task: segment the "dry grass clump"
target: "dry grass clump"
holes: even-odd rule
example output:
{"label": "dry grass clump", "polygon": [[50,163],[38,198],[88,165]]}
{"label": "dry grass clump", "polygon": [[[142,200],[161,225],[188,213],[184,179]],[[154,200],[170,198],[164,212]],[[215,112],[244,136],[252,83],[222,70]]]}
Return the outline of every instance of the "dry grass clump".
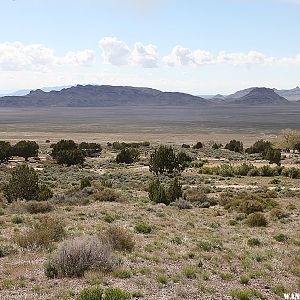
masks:
{"label": "dry grass clump", "polygon": [[104,202],[120,202],[123,200],[120,194],[113,190],[114,189],[108,188],[104,188],[106,189],[100,190],[93,195],[95,200],[95,201]]}
{"label": "dry grass clump", "polygon": [[47,201],[37,201],[34,200],[30,201],[16,201],[11,204],[10,205],[8,210],[12,213],[19,214],[27,213],[34,214],[41,213],[45,213],[49,212],[53,210],[53,206]]}
{"label": "dry grass clump", "polygon": [[278,206],[278,204],[274,198],[274,195],[271,193],[258,193],[240,192],[236,193],[230,192],[226,192],[220,195],[220,204],[224,206],[225,209],[234,209],[240,212],[247,214],[251,214],[257,212],[263,212],[264,210],[268,210]]}
{"label": "dry grass clump", "polygon": [[30,213],[30,214],[45,213],[49,212],[53,210],[53,207],[49,202],[45,201],[29,201],[25,203],[25,205],[26,211]]}
{"label": "dry grass clump", "polygon": [[32,223],[29,228],[24,231],[16,233],[12,238],[13,242],[22,248],[31,248],[48,247],[53,243],[59,241],[64,237],[65,233],[64,225],[61,220],[48,216],[44,216],[46,217],[40,218]]}
{"label": "dry grass clump", "polygon": [[288,217],[289,215],[289,213],[288,213],[283,210],[279,208],[275,208],[271,210],[270,214],[272,218],[272,219],[276,220],[280,220]]}
{"label": "dry grass clump", "polygon": [[120,227],[116,226],[111,226],[102,234],[102,238],[107,240],[114,250],[121,251],[132,252],[134,248],[135,244],[134,236],[130,231]]}
{"label": "dry grass clump", "polygon": [[51,256],[45,267],[45,272],[46,276],[51,278],[58,277],[82,277],[86,271],[93,270],[108,270],[111,266],[111,257],[112,249],[110,244],[104,239],[88,236],[75,237],[77,238],[67,240],[61,243],[56,250]]}
{"label": "dry grass clump", "polygon": [[268,223],[268,222],[263,213],[260,212],[250,213],[246,220],[246,223],[251,227],[266,227]]}
{"label": "dry grass clump", "polygon": [[192,203],[201,207],[209,207],[213,205],[216,205],[217,203],[216,199],[208,197],[208,195],[210,192],[210,191],[209,187],[203,186],[199,186],[199,187],[187,189],[184,195],[184,199]]}

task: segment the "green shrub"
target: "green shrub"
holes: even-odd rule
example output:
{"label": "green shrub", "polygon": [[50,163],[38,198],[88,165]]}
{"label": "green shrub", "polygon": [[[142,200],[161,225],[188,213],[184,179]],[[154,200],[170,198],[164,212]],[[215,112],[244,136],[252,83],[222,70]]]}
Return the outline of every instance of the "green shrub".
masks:
{"label": "green shrub", "polygon": [[263,227],[267,226],[268,222],[263,213],[259,212],[256,212],[249,215],[248,216],[246,220],[246,223],[251,227]]}
{"label": "green shrub", "polygon": [[39,201],[45,201],[52,198],[53,196],[53,192],[48,186],[44,185],[42,185],[39,189],[39,195],[38,197]]}
{"label": "green shrub", "polygon": [[136,149],[131,149],[133,148],[125,149],[127,148],[123,149],[122,149],[120,153],[116,156],[116,162],[119,163],[131,164],[138,161],[139,159],[139,151]]}
{"label": "green shrub", "polygon": [[275,163],[279,166],[280,166],[281,162],[281,151],[277,149],[268,149],[263,155],[264,158],[269,161],[270,164]]}
{"label": "green shrub", "polygon": [[38,155],[39,145],[34,141],[23,141],[19,141],[19,142],[13,146],[13,154],[16,156],[23,157],[27,162],[29,157],[38,157]]}
{"label": "green shrub", "polygon": [[22,216],[18,215],[14,215],[11,220],[12,223],[15,224],[20,224],[24,222],[24,218]]}
{"label": "green shrub", "polygon": [[235,140],[231,140],[228,144],[225,145],[225,149],[227,149],[231,151],[242,153],[243,151],[243,143],[239,141]]}
{"label": "green shrub", "polygon": [[6,162],[11,157],[13,153],[13,149],[10,143],[5,141],[0,141],[0,164]]}
{"label": "green shrub", "polygon": [[177,155],[173,148],[168,146],[161,145],[160,147],[153,152],[150,156],[149,166],[149,170],[157,175],[167,173],[172,173],[176,171],[180,172],[184,170],[192,160],[192,158],[184,152],[180,151]]}
{"label": "green shrub", "polygon": [[4,244],[0,244],[0,258],[3,257],[8,256],[8,255],[16,253],[16,252],[15,248],[11,245]]}
{"label": "green shrub", "polygon": [[287,235],[280,233],[282,234],[275,235],[274,238],[276,241],[284,243],[287,243],[289,239]]}
{"label": "green shrub", "polygon": [[191,279],[196,279],[197,277],[197,270],[196,268],[192,266],[189,266],[185,268],[184,267],[183,272],[186,278]]}
{"label": "green shrub", "polygon": [[244,151],[249,154],[258,153],[264,153],[273,148],[271,142],[267,141],[265,141],[261,139],[262,140],[257,141],[249,148]]}
{"label": "green shrub", "polygon": [[227,281],[232,280],[233,279],[233,275],[230,273],[221,273],[220,276],[222,280]]}
{"label": "green shrub", "polygon": [[52,144],[51,147],[53,149],[51,154],[53,158],[57,161],[58,164],[64,164],[68,166],[74,165],[81,164],[84,162],[85,156],[84,151],[80,149],[79,148],[78,146],[74,141],[70,140],[62,140],[55,144]]}
{"label": "green shrub", "polygon": [[54,265],[52,263],[50,259],[49,259],[45,262],[44,267],[44,273],[47,278],[52,279],[57,278],[58,276],[58,272]]}
{"label": "green shrub", "polygon": [[131,277],[132,275],[131,270],[123,268],[119,268],[113,271],[113,276],[117,278],[123,279],[127,279]]}
{"label": "green shrub", "polygon": [[263,166],[259,168],[260,174],[261,176],[266,177],[271,177],[277,175],[274,168],[273,168],[269,166],[265,165],[266,166]]}
{"label": "green shrub", "polygon": [[109,287],[104,291],[103,300],[127,300],[132,299],[132,295],[128,292],[122,289],[118,288]]}
{"label": "green shrub", "polygon": [[79,277],[83,276],[86,271],[95,269],[98,270],[105,270],[111,267],[111,263],[110,259],[111,253],[111,247],[108,242],[95,237],[87,236],[83,236],[72,239],[67,240],[63,242],[59,245],[57,249],[51,256],[49,260],[49,263],[52,269],[56,272],[59,277]]}
{"label": "green shrub", "polygon": [[4,194],[6,198],[10,203],[19,199],[22,200],[35,200],[39,198],[39,179],[37,174],[33,168],[31,168],[24,164],[17,167],[12,173],[9,182],[5,185],[4,190]]}
{"label": "green shrub", "polygon": [[93,287],[86,288],[82,290],[76,299],[77,300],[101,300],[103,295],[103,289],[97,286],[93,286]]}
{"label": "green shrub", "polygon": [[151,226],[145,223],[140,223],[135,226],[135,231],[139,233],[148,234],[152,232],[152,230]]}
{"label": "green shrub", "polygon": [[252,247],[255,246],[260,246],[261,244],[260,240],[257,238],[250,238],[249,240],[248,238],[247,244]]}
{"label": "green shrub", "polygon": [[250,280],[249,276],[245,275],[241,275],[240,277],[240,281],[241,283],[246,285],[247,284],[248,284]]}
{"label": "green shrub", "polygon": [[87,187],[91,187],[91,182],[89,178],[85,177],[83,178],[82,178],[80,182],[80,186],[81,190]]}
{"label": "green shrub", "polygon": [[182,186],[179,181],[177,177],[175,177],[171,182],[168,188],[166,194],[167,192],[167,197],[169,202],[173,202],[181,197],[182,197]]}
{"label": "green shrub", "polygon": [[157,203],[163,203],[167,205],[171,204],[170,203],[170,201],[167,196],[166,193],[165,189],[160,182],[159,179],[156,179],[150,182],[148,190],[149,199],[154,202]]}
{"label": "green shrub", "polygon": [[97,143],[91,143],[83,142],[79,144],[78,147],[82,152],[83,150],[84,155],[88,157],[95,157],[100,156],[102,149],[101,145]]}
{"label": "green shrub", "polygon": [[275,294],[281,297],[283,297],[284,293],[287,293],[288,291],[285,286],[281,285],[277,285],[273,287],[271,287],[271,291]]}
{"label": "green shrub", "polygon": [[159,275],[158,275],[156,279],[157,279],[157,282],[163,285],[166,285],[168,282],[168,277],[166,275],[162,274],[161,274]]}
{"label": "green shrub", "polygon": [[230,294],[233,299],[242,300],[251,300],[251,299],[253,296],[253,292],[250,290],[234,290],[230,292]]}
{"label": "green shrub", "polygon": [[197,142],[193,147],[195,149],[202,149],[203,148],[203,144],[201,142]]}

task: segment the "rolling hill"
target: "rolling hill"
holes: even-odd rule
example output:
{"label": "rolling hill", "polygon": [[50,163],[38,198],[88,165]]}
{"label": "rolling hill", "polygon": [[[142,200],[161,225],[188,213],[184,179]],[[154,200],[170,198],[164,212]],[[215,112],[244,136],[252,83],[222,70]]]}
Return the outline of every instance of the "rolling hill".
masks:
{"label": "rolling hill", "polygon": [[113,106],[136,105],[141,105],[145,106],[154,105],[160,106],[203,105],[211,103],[206,99],[188,94],[176,92],[164,92],[149,88],[142,88],[122,86],[112,86],[104,85],[100,86],[94,85],[78,85],[72,87],[63,89],[60,91],[53,91],[47,92],[40,90],[31,91],[28,95],[22,96],[8,96],[0,98],[0,107],[85,107],[102,107]]}
{"label": "rolling hill", "polygon": [[273,89],[263,88],[254,88],[247,94],[239,98],[235,99],[234,99],[230,102],[235,104],[252,105],[284,105],[289,103],[289,101],[283,97],[280,96],[276,93],[275,93]]}

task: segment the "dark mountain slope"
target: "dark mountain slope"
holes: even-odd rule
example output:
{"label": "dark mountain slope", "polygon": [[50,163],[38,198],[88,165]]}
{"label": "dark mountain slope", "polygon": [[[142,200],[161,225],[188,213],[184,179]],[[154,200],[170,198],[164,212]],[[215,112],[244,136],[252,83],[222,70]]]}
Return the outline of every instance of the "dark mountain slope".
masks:
{"label": "dark mountain slope", "polygon": [[232,100],[231,103],[237,104],[250,105],[282,105],[287,104],[290,102],[288,100],[283,97],[280,96],[271,89],[265,88],[255,88],[252,90],[246,95],[237,99]]}
{"label": "dark mountain slope", "polygon": [[45,92],[40,90],[31,91],[27,96],[8,96],[0,98],[0,107],[49,107],[53,106],[64,107],[102,107],[109,106],[132,105],[162,105],[177,106],[210,104],[209,101],[200,97],[194,96],[188,94],[175,92],[161,92],[161,91],[149,88],[143,88],[116,86],[103,86],[87,85],[85,86],[80,85],[68,88],[56,91]]}

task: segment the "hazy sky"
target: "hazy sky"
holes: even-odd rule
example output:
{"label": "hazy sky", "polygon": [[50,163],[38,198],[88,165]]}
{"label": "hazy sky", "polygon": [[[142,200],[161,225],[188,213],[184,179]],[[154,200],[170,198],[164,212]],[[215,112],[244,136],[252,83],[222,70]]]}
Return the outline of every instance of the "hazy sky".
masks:
{"label": "hazy sky", "polygon": [[18,89],[77,84],[101,84],[146,86],[164,90],[189,92],[195,94],[225,93],[251,86],[264,86],[280,88],[290,88],[300,85],[300,0],[115,0],[0,0],[0,93]]}

